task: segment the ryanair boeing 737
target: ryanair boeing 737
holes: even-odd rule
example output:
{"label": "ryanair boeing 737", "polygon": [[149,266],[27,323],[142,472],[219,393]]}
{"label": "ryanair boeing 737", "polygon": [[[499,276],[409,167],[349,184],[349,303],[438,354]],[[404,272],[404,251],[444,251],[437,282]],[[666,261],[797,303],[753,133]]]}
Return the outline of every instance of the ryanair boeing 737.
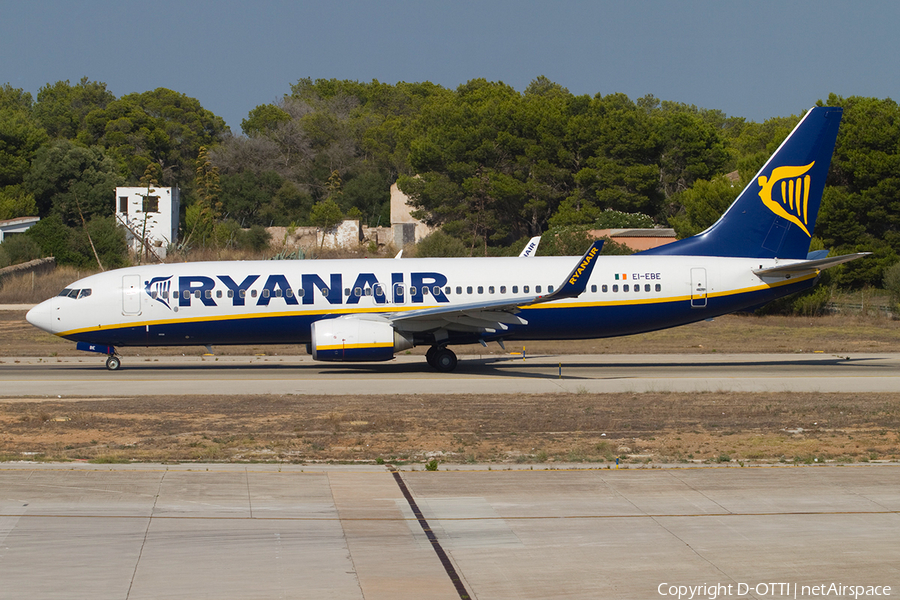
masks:
{"label": "ryanair boeing 737", "polygon": [[357,259],[343,260],[204,262],[124,268],[83,278],[27,313],[27,321],[41,329],[77,343],[78,349],[108,354],[106,367],[115,371],[121,364],[116,347],[141,346],[252,344],[305,344],[316,361],[384,361],[413,346],[430,346],[425,360],[439,371],[452,371],[458,364],[452,345],[522,340],[595,338],[628,335],[681,325],[757,306],[812,286],[822,269],[857,258],[860,254],[827,258],[827,252],[808,252],[843,109],[817,107],[810,110],[721,218],[699,235],[630,256],[600,256],[601,242],[594,243],[582,257],[533,257],[489,258]]}

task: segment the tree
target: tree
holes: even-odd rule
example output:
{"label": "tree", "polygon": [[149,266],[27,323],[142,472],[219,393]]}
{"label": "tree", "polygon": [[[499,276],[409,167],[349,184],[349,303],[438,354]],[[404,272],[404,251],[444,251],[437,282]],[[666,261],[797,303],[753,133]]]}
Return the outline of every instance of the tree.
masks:
{"label": "tree", "polygon": [[113,214],[115,189],[125,182],[117,172],[114,162],[98,147],[84,147],[67,140],[61,139],[41,148],[36,154],[32,167],[26,178],[25,188],[34,195],[40,217],[44,217],[52,212],[58,214],[67,225],[80,225],[79,207],[85,218],[89,219],[93,216],[108,216]]}
{"label": "tree", "polygon": [[27,108],[22,107],[29,102],[30,96],[16,93],[22,90],[13,90],[6,85],[0,94],[0,105],[6,105],[6,109],[0,106],[0,187],[21,184],[29,170],[31,162],[41,147],[48,139],[46,132],[34,121]]}
{"label": "tree", "polygon": [[672,199],[672,203],[683,206],[683,211],[668,220],[679,238],[689,237],[701,232],[717,221],[734,201],[746,185],[740,182],[735,182],[724,176],[718,176],[711,181],[703,180],[696,180],[691,188],[678,193]]}
{"label": "tree", "polygon": [[63,138],[74,140],[83,129],[86,116],[93,110],[102,110],[115,100],[115,96],[106,89],[106,83],[90,81],[85,76],[75,85],[70,85],[69,81],[58,81],[54,84],[47,84],[40,89],[34,107],[34,117],[52,138]]}
{"label": "tree", "polygon": [[229,131],[223,119],[204,109],[196,99],[164,88],[147,92],[127,95],[109,103],[105,108],[93,110],[85,117],[85,127],[78,140],[88,144],[100,144],[115,158],[133,181],[139,179],[147,164],[153,162],[161,167],[161,184],[189,187],[193,180],[195,160],[201,146],[208,146],[221,140]]}

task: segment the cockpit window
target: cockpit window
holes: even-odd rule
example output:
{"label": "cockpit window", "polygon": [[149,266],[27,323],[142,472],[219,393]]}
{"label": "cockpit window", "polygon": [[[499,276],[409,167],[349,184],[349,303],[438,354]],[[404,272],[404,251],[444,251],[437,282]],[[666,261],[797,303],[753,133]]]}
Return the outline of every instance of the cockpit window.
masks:
{"label": "cockpit window", "polygon": [[91,295],[92,291],[90,288],[82,289],[74,289],[66,288],[61,291],[58,295],[60,297],[67,297],[75,299],[85,298]]}

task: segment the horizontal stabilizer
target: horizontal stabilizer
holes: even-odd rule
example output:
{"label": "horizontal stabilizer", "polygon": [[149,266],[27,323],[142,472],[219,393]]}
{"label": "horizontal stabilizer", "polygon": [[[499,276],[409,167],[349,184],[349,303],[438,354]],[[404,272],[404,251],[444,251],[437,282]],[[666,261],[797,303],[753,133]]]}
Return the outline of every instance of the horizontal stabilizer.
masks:
{"label": "horizontal stabilizer", "polygon": [[803,261],[761,269],[756,269],[753,271],[756,275],[763,276],[778,276],[812,272],[813,271],[821,270],[857,259],[872,254],[869,252],[864,252],[813,260],[809,260]]}

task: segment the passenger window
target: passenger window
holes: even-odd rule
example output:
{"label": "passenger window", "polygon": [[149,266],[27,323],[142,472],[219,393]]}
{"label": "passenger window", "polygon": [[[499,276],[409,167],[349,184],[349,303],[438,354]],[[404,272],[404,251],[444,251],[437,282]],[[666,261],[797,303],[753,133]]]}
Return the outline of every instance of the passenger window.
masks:
{"label": "passenger window", "polygon": [[422,294],[424,295],[428,295],[429,293],[429,289],[427,286],[423,286],[422,289]]}
{"label": "passenger window", "polygon": [[279,288],[275,290],[275,297],[277,298],[281,298],[283,295],[283,290]]}
{"label": "passenger window", "polygon": [[623,292],[629,292],[630,290],[630,288],[628,284],[624,284],[622,290],[623,288]]}
{"label": "passenger window", "polygon": [[404,289],[402,285],[402,284],[397,283],[399,284],[395,284],[394,289],[394,293],[395,297],[396,297],[402,301],[402,300],[404,293]]}
{"label": "passenger window", "polygon": [[591,287],[591,291],[592,293],[596,293],[597,291],[597,287],[596,285],[592,285]]}
{"label": "passenger window", "polygon": [[608,291],[608,287],[605,283],[601,286],[601,290],[603,293],[607,293]]}
{"label": "passenger window", "polygon": [[233,298],[234,296],[234,291],[230,289],[227,292],[227,297],[229,298]]}
{"label": "passenger window", "polygon": [[345,296],[348,297],[351,295],[351,289],[349,288],[345,288],[344,293]]}
{"label": "passenger window", "polygon": [[253,289],[255,290],[251,290],[251,296],[252,298],[256,298],[258,294],[257,290]]}
{"label": "passenger window", "polygon": [[200,290],[196,290],[194,293],[194,297],[198,299],[202,298],[201,297],[201,292]]}
{"label": "passenger window", "polygon": [[526,285],[524,286],[523,287],[523,292],[527,294],[529,293],[530,287],[531,286]]}
{"label": "passenger window", "polygon": [[242,289],[239,292],[240,299],[241,298],[245,298],[246,296],[246,290]]}
{"label": "passenger window", "polygon": [[542,289],[540,285],[536,285],[538,286],[535,286],[535,293],[540,294]]}
{"label": "passenger window", "polygon": [[451,294],[451,288],[450,286],[446,286],[444,291],[446,292],[444,293],[448,295]]}
{"label": "passenger window", "polygon": [[438,286],[434,286],[432,289],[433,295],[438,296],[442,295],[441,294],[441,288]]}
{"label": "passenger window", "polygon": [[634,289],[635,292],[638,293],[639,293],[641,288],[640,284],[635,284]]}
{"label": "passenger window", "polygon": [[205,294],[204,294],[206,299],[211,299],[212,297],[212,290],[205,290]]}
{"label": "passenger window", "polygon": [[655,290],[656,292],[660,292],[661,290],[661,284],[657,283],[655,286]]}
{"label": "passenger window", "polygon": [[381,284],[377,284],[374,288],[374,294],[378,297],[380,297],[384,295],[384,293],[383,288]]}
{"label": "passenger window", "polygon": [[222,290],[217,290],[216,293],[216,298],[220,299],[221,297],[222,299]]}
{"label": "passenger window", "polygon": [[505,294],[506,292],[506,286],[501,286],[500,288],[500,292],[501,294]]}
{"label": "passenger window", "polygon": [[466,291],[467,289],[467,294],[470,294],[470,296],[473,292],[473,287],[471,286],[467,286]]}
{"label": "passenger window", "polygon": [[354,290],[354,295],[357,297],[361,297],[362,295],[362,289],[359,287],[355,287]]}
{"label": "passenger window", "polygon": [[456,289],[456,293],[457,295],[461,295],[463,292],[462,293],[462,288],[461,286],[457,286]]}
{"label": "passenger window", "polygon": [[554,286],[550,285],[549,287],[548,285],[548,293],[553,293],[554,289]]}
{"label": "passenger window", "polygon": [[292,289],[291,288],[287,288],[285,291],[285,293],[286,297],[291,298],[293,297],[294,293]]}
{"label": "passenger window", "polygon": [[184,299],[188,299],[190,297],[190,293],[188,290],[184,290],[182,295]]}
{"label": "passenger window", "polygon": [[267,287],[262,290],[262,294],[263,298],[269,298],[270,296],[270,291]]}
{"label": "passenger window", "polygon": [[484,289],[483,286],[478,286],[477,288],[477,292],[478,294],[482,294],[484,293]]}
{"label": "passenger window", "polygon": [[298,288],[296,292],[297,297],[301,298],[305,296],[305,289],[303,288]]}
{"label": "passenger window", "polygon": [[616,292],[620,291],[618,289],[618,285],[616,284],[615,283],[612,287],[612,292],[616,293]]}
{"label": "passenger window", "polygon": [[494,286],[489,286],[488,288],[489,294],[493,294],[495,293],[495,289]]}
{"label": "passenger window", "polygon": [[517,294],[518,292],[518,286],[512,286],[512,292],[513,294]]}
{"label": "passenger window", "polygon": [[411,296],[415,296],[417,292],[417,288],[414,286],[410,286],[409,290]]}
{"label": "passenger window", "polygon": [[325,287],[322,287],[320,290],[323,296],[328,296],[330,292],[329,288]]}
{"label": "passenger window", "polygon": [[651,291],[651,287],[650,284],[645,284],[644,289],[645,292],[649,292]]}

